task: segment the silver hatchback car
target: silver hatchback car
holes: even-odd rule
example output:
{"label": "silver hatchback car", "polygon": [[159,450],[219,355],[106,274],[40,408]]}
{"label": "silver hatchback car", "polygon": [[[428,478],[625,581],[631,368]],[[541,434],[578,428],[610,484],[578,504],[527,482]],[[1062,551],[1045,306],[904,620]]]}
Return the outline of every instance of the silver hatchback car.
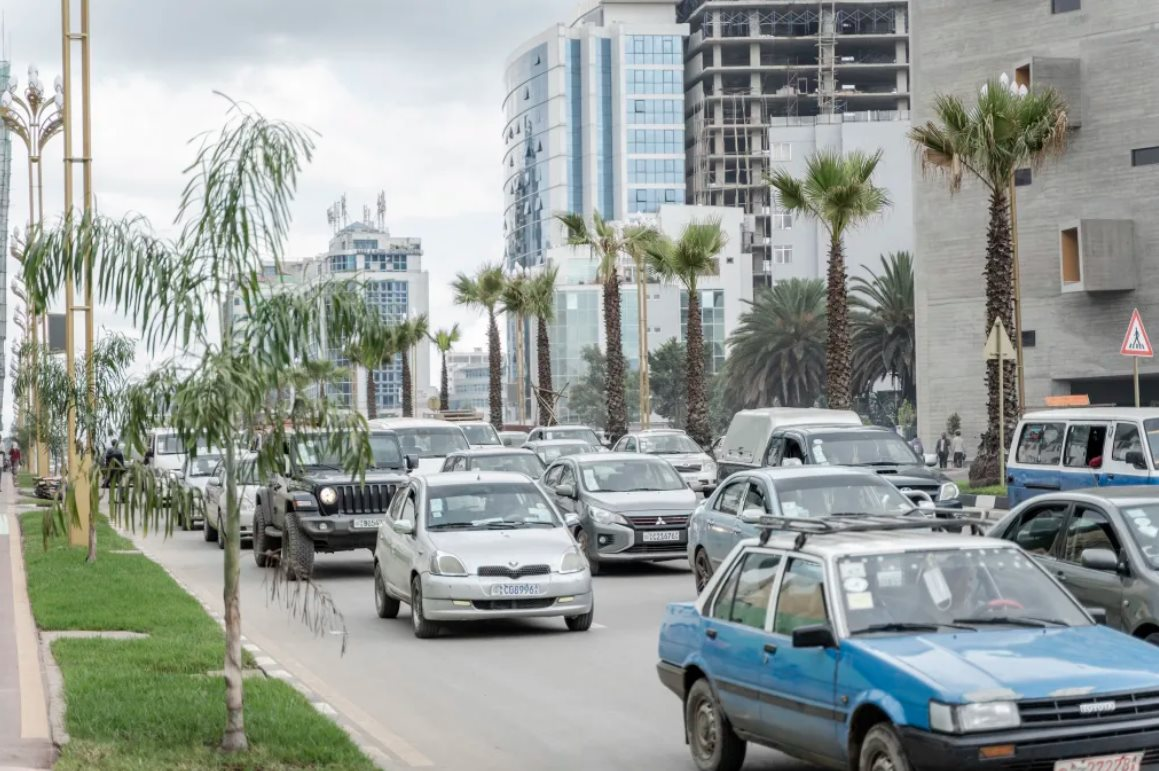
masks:
{"label": "silver hatchback car", "polygon": [[422,638],[437,636],[442,622],[506,618],[563,617],[570,631],[586,631],[591,627],[594,611],[591,574],[586,557],[579,551],[564,518],[535,483],[522,474],[503,472],[451,472],[423,477],[414,477],[396,493],[376,541],[374,579],[376,611],[381,618],[396,618],[402,602],[410,605],[415,636]]}

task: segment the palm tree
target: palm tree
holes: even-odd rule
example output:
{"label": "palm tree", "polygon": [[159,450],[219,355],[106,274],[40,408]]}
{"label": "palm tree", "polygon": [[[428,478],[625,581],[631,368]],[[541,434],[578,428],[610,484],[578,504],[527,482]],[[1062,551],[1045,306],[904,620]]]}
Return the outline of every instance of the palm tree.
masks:
{"label": "palm tree", "polygon": [[[394,358],[400,351],[400,343],[397,327],[382,326],[347,346],[346,357],[366,370],[367,419],[372,420],[378,417],[378,404],[377,383],[374,377],[375,371]],[[334,376],[320,371],[318,397],[323,395],[321,380],[332,381]]]}
{"label": "palm tree", "polygon": [[698,285],[700,277],[716,275],[719,271],[718,256],[728,241],[718,218],[700,222],[693,221],[685,227],[677,242],[662,236],[647,249],[649,267],[663,279],[680,282],[688,294],[688,308],[685,337],[686,343],[687,394],[688,415],[687,428],[690,437],[703,447],[708,447],[712,442],[704,374],[704,342]]}
{"label": "palm tree", "polygon": [[538,378],[536,393],[539,425],[551,426],[555,424],[555,404],[553,378],[551,366],[551,345],[548,327],[554,319],[555,307],[555,287],[559,266],[551,265],[533,277],[529,284],[527,313],[537,319],[537,346],[536,351]]}
{"label": "palm tree", "polygon": [[447,355],[461,338],[460,326],[456,322],[450,330],[442,329],[436,331],[432,339],[441,356],[440,403],[440,411],[449,411],[449,387],[447,363]]}
{"label": "palm tree", "polygon": [[[986,291],[985,335],[999,318],[1008,330],[1015,330],[1015,269],[1012,256],[1011,204],[1015,170],[1025,167],[1038,168],[1049,158],[1064,151],[1067,129],[1067,110],[1065,102],[1054,90],[1037,88],[1032,91],[1012,85],[1005,75],[983,85],[973,105],[955,96],[937,95],[934,104],[935,119],[911,130],[910,139],[922,153],[923,167],[939,171],[946,177],[951,193],[958,192],[967,173],[982,183],[989,192],[989,218],[985,267]],[[1017,388],[1006,388],[1004,405],[999,405],[998,364],[993,360],[987,363],[988,427],[969,475],[972,481],[997,480],[999,452],[1007,443],[999,434],[999,415],[1004,410],[1007,427],[1016,426],[1019,410]],[[1017,366],[1007,361],[1003,375],[1009,385],[1015,383]]]}
{"label": "palm tree", "polygon": [[740,318],[739,325],[729,339],[730,353],[726,366],[727,401],[744,407],[793,406],[812,407],[821,394],[825,383],[826,287],[820,279],[790,279],[776,284],[772,289],[760,292]]}
{"label": "palm tree", "polygon": [[648,272],[648,249],[659,239],[660,234],[654,229],[642,224],[632,224],[625,227],[626,241],[626,251],[635,266],[637,293],[637,322],[640,366],[639,371],[639,410],[641,426],[646,429],[650,427],[651,403],[650,371],[648,331],[648,311],[647,294]]}
{"label": "palm tree", "polygon": [[880,274],[868,269],[870,277],[854,276],[849,300],[854,310],[851,320],[855,390],[860,393],[872,387],[874,382],[887,377],[895,379],[904,397],[912,403],[916,400],[914,295],[913,259],[911,254],[903,251],[881,257],[882,270]]}
{"label": "palm tree", "polygon": [[608,409],[607,433],[613,442],[628,431],[628,413],[624,395],[626,366],[622,342],[622,323],[619,263],[622,256],[633,254],[656,237],[655,229],[638,226],[618,227],[604,220],[599,211],[594,211],[590,227],[581,214],[563,213],[555,215],[567,228],[569,246],[587,246],[599,261],[597,274],[603,285],[603,309],[606,343],[606,390]]}
{"label": "palm tree", "polygon": [[778,192],[780,204],[788,212],[804,214],[818,220],[826,230],[830,239],[827,278],[828,336],[826,350],[827,397],[830,408],[849,409],[852,403],[851,376],[851,354],[846,275],[843,241],[844,233],[890,206],[887,192],[872,183],[872,176],[882,157],[882,151],[870,155],[857,150],[846,155],[832,150],[821,150],[808,157],[805,176],[798,180],[785,171],[779,172],[768,181]]}
{"label": "palm tree", "polygon": [[517,422],[522,425],[526,424],[527,417],[526,412],[527,404],[525,362],[525,343],[524,338],[525,322],[528,315],[530,280],[524,272],[517,272],[506,277],[502,297],[503,310],[514,323],[515,331],[515,375],[517,400],[516,415]]}
{"label": "palm tree", "polygon": [[488,334],[489,370],[489,410],[491,423],[498,430],[502,429],[504,417],[502,403],[502,359],[500,338],[496,317],[505,282],[502,270],[498,265],[483,265],[473,277],[459,272],[453,285],[456,303],[480,310],[484,310],[487,314],[489,323]]}
{"label": "palm tree", "polygon": [[420,314],[400,323],[395,328],[395,340],[398,352],[401,356],[402,398],[402,414],[406,417],[413,417],[415,412],[413,380],[414,375],[411,364],[411,353],[414,348],[429,339],[429,320],[427,314]]}

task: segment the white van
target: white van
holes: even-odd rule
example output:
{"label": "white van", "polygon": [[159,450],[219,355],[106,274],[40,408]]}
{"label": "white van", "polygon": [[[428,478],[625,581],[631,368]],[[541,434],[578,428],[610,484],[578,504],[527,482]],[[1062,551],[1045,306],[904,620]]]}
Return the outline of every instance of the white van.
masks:
{"label": "white van", "polygon": [[444,420],[400,417],[394,418],[377,419],[369,421],[370,428],[388,430],[395,432],[401,445],[404,456],[418,456],[418,466],[412,473],[420,475],[436,473],[442,470],[445,458],[449,453],[468,449],[470,445],[466,436],[458,424]]}
{"label": "white van", "polygon": [[717,482],[722,482],[732,473],[764,466],[774,430],[789,426],[812,425],[859,426],[864,425],[861,419],[854,411],[810,408],[764,408],[739,411],[735,414],[727,432],[717,451]]}

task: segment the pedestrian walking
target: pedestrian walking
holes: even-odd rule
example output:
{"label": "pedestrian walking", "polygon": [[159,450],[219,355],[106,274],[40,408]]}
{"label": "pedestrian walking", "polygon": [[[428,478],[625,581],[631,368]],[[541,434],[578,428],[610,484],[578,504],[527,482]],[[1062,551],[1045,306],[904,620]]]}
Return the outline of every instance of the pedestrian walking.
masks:
{"label": "pedestrian walking", "polygon": [[19,445],[14,441],[12,444],[8,454],[9,458],[9,470],[12,475],[15,476],[20,466],[21,460],[21,451]]}
{"label": "pedestrian walking", "polygon": [[936,444],[936,452],[940,469],[946,469],[951,449],[951,441],[946,431],[942,433]]}
{"label": "pedestrian walking", "polygon": [[964,442],[961,435],[961,431],[957,430],[951,442],[951,451],[953,455],[955,468],[963,468],[965,461],[965,457]]}
{"label": "pedestrian walking", "polygon": [[924,447],[920,439],[916,434],[911,441],[911,446],[916,454],[923,459],[924,464]]}

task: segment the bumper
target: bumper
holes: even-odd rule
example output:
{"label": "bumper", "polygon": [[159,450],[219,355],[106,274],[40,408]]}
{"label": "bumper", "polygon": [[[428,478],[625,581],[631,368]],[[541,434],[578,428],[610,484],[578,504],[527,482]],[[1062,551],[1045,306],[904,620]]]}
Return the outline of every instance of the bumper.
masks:
{"label": "bumper", "polygon": [[[345,515],[333,515],[327,516],[315,515],[299,516],[299,522],[304,532],[314,543],[317,548],[323,551],[341,551],[375,547],[379,525],[385,519],[384,515],[369,514],[358,518]],[[378,524],[372,527],[354,527],[355,519],[360,520],[378,519]]]}
{"label": "bumper", "polygon": [[[611,524],[596,524],[592,542],[596,548],[596,559],[601,562],[628,562],[682,560],[687,559],[687,524],[669,527],[661,526],[655,527],[637,528]],[[676,540],[662,541],[645,541],[645,534],[652,532],[677,532],[678,536]]]}
{"label": "bumper", "polygon": [[[456,577],[427,574],[423,576],[423,599],[425,616],[431,620],[446,621],[572,616],[583,615],[591,610],[593,602],[590,574],[585,570],[574,574],[553,574],[527,577],[515,580],[474,576]],[[536,595],[513,596],[494,594],[496,586],[509,587],[519,585],[542,585],[542,591]]]}
{"label": "bumper", "polygon": [[[914,771],[928,771],[938,769],[1017,769],[1021,771],[1052,771],[1055,761],[1143,752],[1143,771],[1159,771],[1159,722],[1151,721],[1098,726],[1098,734],[1092,734],[1092,726],[1011,731],[970,736],[946,736],[912,728],[901,728],[902,741]],[[1012,744],[1015,748],[1014,755],[1008,758],[983,760],[980,756],[980,748]]]}
{"label": "bumper", "polygon": [[678,666],[661,660],[657,665],[657,670],[659,678],[662,684],[678,696],[683,701],[685,696],[684,679],[684,670]]}

